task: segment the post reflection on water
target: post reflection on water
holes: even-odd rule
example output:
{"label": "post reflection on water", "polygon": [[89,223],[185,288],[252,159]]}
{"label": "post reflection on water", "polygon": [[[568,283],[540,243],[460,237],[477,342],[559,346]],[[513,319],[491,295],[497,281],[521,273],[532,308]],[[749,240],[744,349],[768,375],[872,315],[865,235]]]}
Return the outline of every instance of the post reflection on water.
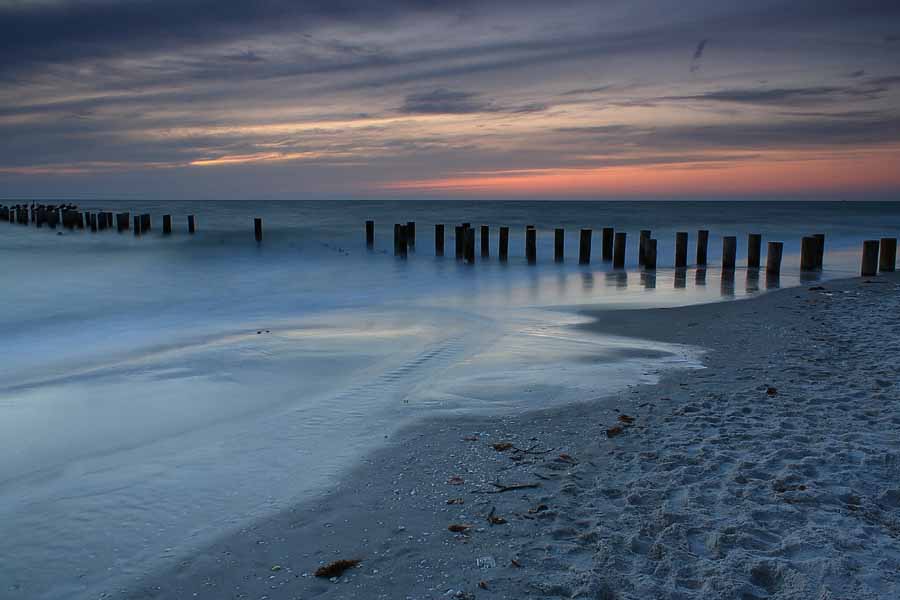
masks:
{"label": "post reflection on water", "polygon": [[616,270],[606,272],[606,283],[608,287],[613,287],[617,289],[625,289],[628,285],[628,272],[624,270]]}
{"label": "post reflection on water", "polygon": [[733,270],[721,270],[720,287],[720,292],[723,297],[733,297],[735,294],[735,274]]}
{"label": "post reflection on water", "polygon": [[686,269],[680,268],[675,270],[674,285],[675,289],[686,289],[686,284],[687,278]]}
{"label": "post reflection on water", "polygon": [[651,290],[656,288],[656,275],[655,271],[641,271],[640,278],[641,284],[644,289],[649,289]]}
{"label": "post reflection on water", "polygon": [[704,267],[697,267],[695,274],[695,286],[706,286],[706,281],[707,269]]}
{"label": "post reflection on water", "polygon": [[748,294],[752,294],[759,291],[759,270],[755,268],[748,268],[746,275],[746,282],[745,289]]}

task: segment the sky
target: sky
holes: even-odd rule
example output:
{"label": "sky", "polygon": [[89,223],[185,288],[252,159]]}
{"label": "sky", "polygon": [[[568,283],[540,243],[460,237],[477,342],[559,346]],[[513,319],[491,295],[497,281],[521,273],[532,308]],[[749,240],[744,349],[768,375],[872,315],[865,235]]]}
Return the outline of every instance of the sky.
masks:
{"label": "sky", "polygon": [[0,198],[297,199],[366,198],[544,198],[580,199],[755,198],[900,199],[900,3],[896,0],[624,0],[443,0],[0,0]]}

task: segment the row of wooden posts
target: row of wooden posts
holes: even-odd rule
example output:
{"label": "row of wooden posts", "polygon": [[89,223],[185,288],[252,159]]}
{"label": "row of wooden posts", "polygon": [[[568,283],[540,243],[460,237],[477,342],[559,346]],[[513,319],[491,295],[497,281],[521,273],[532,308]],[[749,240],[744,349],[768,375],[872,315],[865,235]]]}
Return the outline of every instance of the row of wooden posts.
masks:
{"label": "row of wooden posts", "polygon": [[[896,269],[897,238],[892,238],[864,241],[861,274],[865,276],[875,275],[878,271],[891,272]],[[602,261],[612,262],[613,268],[625,268],[626,232],[616,232],[611,226],[602,229]],[[817,271],[823,269],[825,234],[815,234],[801,239],[801,272]],[[455,257],[471,264],[475,262],[475,230],[469,222],[455,227]],[[414,248],[416,239],[416,223],[411,221],[404,224],[394,224],[394,255],[405,258],[410,248]],[[639,235],[638,265],[648,270],[656,269],[658,241],[651,237],[651,230],[641,230]],[[783,252],[783,242],[771,241],[767,243],[766,272],[773,275],[780,274]],[[747,258],[747,269],[761,269],[762,234],[752,233],[748,235]],[[737,236],[724,236],[723,240],[721,269],[729,271],[736,269]],[[674,268],[679,269],[688,267],[688,232],[676,232]],[[579,264],[589,264],[591,260],[593,230],[581,228],[579,239]],[[698,230],[696,238],[695,266],[707,266],[709,230]],[[527,225],[525,234],[525,255],[529,265],[537,262],[536,248],[537,232],[533,225]],[[554,262],[565,262],[565,230],[557,227],[554,231]],[[498,256],[500,261],[508,261],[509,241],[509,227],[499,227]],[[482,258],[490,258],[490,227],[483,224],[480,228],[480,254]],[[445,224],[435,224],[435,256],[444,256],[445,238]],[[367,248],[373,248],[375,239],[375,221],[368,220],[365,227]],[[261,239],[260,231],[257,227],[257,240]]]}
{"label": "row of wooden posts", "polygon": [[[29,205],[0,206],[0,222],[6,221],[24,225],[33,225],[39,229],[45,225],[54,230],[61,224],[66,229],[89,229],[94,232],[112,229],[114,213],[102,211],[82,211],[74,204],[56,205],[33,204]],[[133,224],[130,212],[115,213],[115,227],[119,233],[132,230],[135,236],[139,236],[152,230],[152,219],[150,214],[133,215]],[[164,235],[172,234],[172,216],[167,214],[162,216],[162,231]],[[187,231],[191,234],[196,233],[196,220],[194,215],[187,215]]]}

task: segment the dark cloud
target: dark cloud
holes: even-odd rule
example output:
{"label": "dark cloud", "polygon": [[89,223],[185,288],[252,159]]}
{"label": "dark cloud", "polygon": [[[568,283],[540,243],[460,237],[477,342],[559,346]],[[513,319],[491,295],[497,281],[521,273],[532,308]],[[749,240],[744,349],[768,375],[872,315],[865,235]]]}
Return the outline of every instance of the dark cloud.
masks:
{"label": "dark cloud", "polygon": [[864,70],[857,70],[848,74],[848,77],[853,78],[857,78],[862,77],[866,75],[866,71]]}
{"label": "dark cloud", "polygon": [[706,46],[708,41],[707,39],[702,39],[698,44],[693,54],[690,69],[691,72],[697,72],[700,68],[700,62],[703,56],[704,52]]}
{"label": "dark cloud", "polygon": [[790,88],[728,89],[714,91],[697,94],[676,96],[667,96],[660,99],[671,101],[699,101],[744,104],[786,106],[816,104],[846,100],[848,96],[863,96],[872,98],[883,92],[885,83],[889,78],[870,81],[868,86],[862,87],[830,86],[819,86]]}
{"label": "dark cloud", "polygon": [[400,110],[404,113],[411,114],[461,114],[495,111],[491,104],[480,99],[477,94],[440,88],[431,91],[411,94],[406,96],[404,104]]}

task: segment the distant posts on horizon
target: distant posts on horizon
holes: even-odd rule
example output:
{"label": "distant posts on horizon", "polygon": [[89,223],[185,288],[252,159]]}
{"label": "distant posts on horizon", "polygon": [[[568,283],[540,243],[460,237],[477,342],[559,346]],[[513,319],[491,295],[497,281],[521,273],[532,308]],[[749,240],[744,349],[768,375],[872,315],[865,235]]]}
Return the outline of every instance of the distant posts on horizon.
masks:
{"label": "distant posts on horizon", "polygon": [[614,257],[614,228],[610,227],[604,227],[602,230],[602,261],[612,261]]}
{"label": "distant posts on horizon", "polygon": [[646,241],[650,239],[651,235],[651,230],[641,230],[639,234],[638,262],[639,266],[643,266],[645,259],[645,249]]}
{"label": "distant posts on horizon", "polygon": [[626,244],[626,232],[615,232],[614,237],[613,266],[616,269],[621,269],[625,267]]}
{"label": "distant posts on horizon", "polygon": [[697,234],[696,257],[696,265],[699,267],[705,267],[708,263],[708,248],[709,230],[698,230]]}
{"label": "distant posts on horizon", "polygon": [[[444,224],[435,224],[435,256],[441,257],[444,256],[444,247],[445,239]],[[372,228],[374,229],[374,223]],[[373,238],[374,236],[374,231],[373,232]]]}
{"label": "distant posts on horizon", "polygon": [[406,225],[406,231],[407,245],[409,249],[414,249],[416,237],[415,222],[410,220]]}
{"label": "distant posts on horizon", "polygon": [[536,229],[532,226],[528,226],[526,230],[526,257],[528,264],[536,264]]}
{"label": "distant posts on horizon", "polygon": [[687,264],[688,232],[676,232],[675,255],[675,269],[682,269],[686,268]]}
{"label": "distant posts on horizon", "polygon": [[142,229],[141,217],[135,214],[134,219],[134,235],[137,237],[141,235]]}
{"label": "distant posts on horizon", "polygon": [[801,241],[801,251],[800,270],[803,272],[807,272],[816,270],[817,257],[819,242],[815,237],[809,236],[804,236]]}
{"label": "distant posts on horizon", "polygon": [[585,265],[586,264],[590,264],[592,239],[592,229],[581,229],[580,233],[579,252],[579,264]]}
{"label": "distant posts on horizon", "polygon": [[880,247],[879,270],[882,272],[894,272],[896,268],[897,238],[881,238]]}
{"label": "distant posts on horizon", "polygon": [[644,243],[644,264],[643,266],[645,270],[655,270],[657,265],[657,240],[649,237]]}
{"label": "distant posts on horizon", "polygon": [[124,212],[126,213],[116,213],[116,222],[117,232],[120,233],[129,229],[130,213]]}
{"label": "distant posts on horizon", "polygon": [[723,236],[722,271],[734,271],[736,264],[736,236]]}
{"label": "distant posts on horizon", "polygon": [[163,215],[163,235],[170,235],[172,232],[172,219],[171,215]]}
{"label": "distant posts on horizon", "polygon": [[257,243],[261,243],[263,238],[262,222],[262,218],[254,218],[254,229],[255,239]]}
{"label": "distant posts on horizon", "polygon": [[783,249],[783,242],[767,242],[767,255],[766,272],[767,276],[776,276],[780,274]]}
{"label": "distant posts on horizon", "polygon": [[465,258],[467,263],[474,266],[475,260],[475,229],[470,227],[465,228]]}
{"label": "distant posts on horizon", "polygon": [[761,243],[761,234],[750,233],[748,236],[748,246],[747,267],[750,269],[759,269],[760,265]]}
{"label": "distant posts on horizon", "polygon": [[502,262],[506,262],[508,259],[509,237],[509,227],[505,226],[501,226],[499,230],[498,255],[498,259]]}
{"label": "distant posts on horizon", "polygon": [[97,217],[97,213],[89,213],[89,225],[91,233],[96,233],[98,230]]}
{"label": "distant posts on horizon", "polygon": [[455,226],[455,256],[456,260],[462,260],[464,252],[463,251],[464,246],[465,226]]}
{"label": "distant posts on horizon", "polygon": [[151,231],[152,227],[152,220],[150,214],[145,213],[141,215],[140,220],[141,218],[141,229],[143,233]]}
{"label": "distant posts on horizon", "polygon": [[480,245],[481,243],[480,253],[482,258],[488,258],[490,255],[490,229],[488,225],[480,225]]}
{"label": "distant posts on horizon", "polygon": [[562,228],[554,228],[554,262],[560,263],[564,262],[564,258],[565,230]]}
{"label": "distant posts on horizon", "polygon": [[813,236],[818,242],[816,250],[816,267],[819,271],[823,269],[824,257],[825,235],[820,233]]}
{"label": "distant posts on horizon", "polygon": [[874,276],[877,274],[879,247],[879,240],[867,240],[863,242],[863,249],[861,265],[861,277]]}
{"label": "distant posts on horizon", "polygon": [[366,247],[370,250],[374,248],[375,236],[375,225],[374,220],[367,220],[365,223]]}
{"label": "distant posts on horizon", "polygon": [[188,215],[187,219],[188,225],[188,233],[190,234],[194,234],[196,230],[196,225],[195,216],[193,215]]}

